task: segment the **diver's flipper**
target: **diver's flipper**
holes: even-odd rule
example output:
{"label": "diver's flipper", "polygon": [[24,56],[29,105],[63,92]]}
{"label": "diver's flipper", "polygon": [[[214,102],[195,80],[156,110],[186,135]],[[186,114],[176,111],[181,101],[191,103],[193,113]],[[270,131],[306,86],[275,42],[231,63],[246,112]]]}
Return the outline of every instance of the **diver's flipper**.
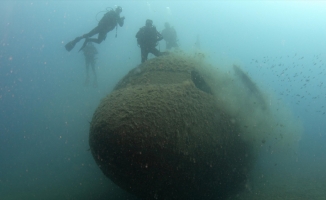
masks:
{"label": "diver's flipper", "polygon": [[87,39],[89,38],[86,38],[83,44],[83,45],[79,50],[79,52],[86,46],[89,40]]}
{"label": "diver's flipper", "polygon": [[76,38],[72,41],[71,41],[65,45],[65,47],[67,51],[71,51],[75,46],[77,42],[78,43],[82,38],[83,37],[78,37]]}
{"label": "diver's flipper", "polygon": [[67,51],[71,51],[74,47],[76,43],[77,42],[72,41],[68,43],[65,45],[65,47]]}

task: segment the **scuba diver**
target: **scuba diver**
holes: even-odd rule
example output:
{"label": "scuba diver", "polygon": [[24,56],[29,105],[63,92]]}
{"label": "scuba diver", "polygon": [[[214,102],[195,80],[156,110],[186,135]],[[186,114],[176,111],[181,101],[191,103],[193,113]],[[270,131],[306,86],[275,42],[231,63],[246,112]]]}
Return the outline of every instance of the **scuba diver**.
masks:
{"label": "scuba diver", "polygon": [[142,63],[146,61],[149,53],[151,53],[156,56],[159,56],[163,54],[156,48],[156,47],[159,41],[163,39],[162,35],[157,31],[155,26],[153,26],[153,21],[147,18],[145,26],[144,26],[136,33],[137,42],[141,49],[141,61]]}
{"label": "scuba diver", "polygon": [[86,66],[86,75],[85,86],[88,86],[90,77],[89,72],[89,67],[91,66],[93,72],[94,78],[93,87],[97,88],[97,77],[95,69],[96,58],[96,54],[98,54],[98,52],[96,48],[95,47],[92,42],[88,42],[87,44],[82,50],[84,54]]}
{"label": "scuba diver", "polygon": [[[67,51],[71,51],[74,47],[81,39],[85,38],[85,41],[83,45],[80,49],[79,51],[83,49],[87,44],[89,42],[93,42],[99,44],[106,38],[108,32],[112,31],[115,27],[117,30],[117,27],[118,23],[121,28],[123,26],[125,17],[120,17],[120,13],[122,12],[122,8],[118,5],[115,10],[112,9],[105,14],[104,15],[95,28],[88,33],[76,38],[72,41],[66,44],[65,47]],[[98,34],[98,38],[89,38],[97,34]]]}
{"label": "scuba diver", "polygon": [[163,37],[163,38],[166,42],[166,49],[169,50],[173,47],[177,48],[178,47],[177,40],[177,34],[173,26],[172,28],[168,22],[166,22],[165,25],[165,29],[163,29],[162,33],[161,33]]}

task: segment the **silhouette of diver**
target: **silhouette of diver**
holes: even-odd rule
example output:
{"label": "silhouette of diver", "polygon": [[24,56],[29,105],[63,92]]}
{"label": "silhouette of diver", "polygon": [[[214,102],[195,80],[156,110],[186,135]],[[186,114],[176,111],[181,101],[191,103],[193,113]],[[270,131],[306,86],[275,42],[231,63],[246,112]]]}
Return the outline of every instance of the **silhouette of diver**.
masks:
{"label": "silhouette of diver", "polygon": [[175,27],[170,26],[170,25],[167,21],[165,24],[165,30],[164,28],[161,34],[163,37],[163,38],[166,42],[166,49],[169,50],[174,47],[176,48],[178,47],[177,40],[178,40],[177,38],[177,34],[174,28]]}
{"label": "silhouette of diver", "polygon": [[146,61],[148,57],[148,54],[151,53],[156,56],[160,56],[164,54],[155,48],[157,46],[159,41],[163,39],[163,36],[157,31],[155,26],[153,26],[153,21],[147,18],[145,26],[141,27],[137,33],[136,36],[138,45],[140,46],[141,50],[141,61],[142,63]]}
{"label": "silhouette of diver", "polygon": [[[118,5],[115,10],[112,9],[105,14],[99,22],[97,26],[88,33],[76,38],[72,41],[66,44],[65,47],[67,51],[71,51],[74,47],[81,39],[85,38],[85,41],[83,45],[80,49],[79,51],[83,49],[87,44],[89,42],[93,42],[99,44],[106,38],[108,32],[112,31],[119,24],[120,28],[121,27],[123,26],[125,17],[120,17],[120,13],[122,12],[122,8]],[[89,38],[97,34],[98,34],[98,38]]]}

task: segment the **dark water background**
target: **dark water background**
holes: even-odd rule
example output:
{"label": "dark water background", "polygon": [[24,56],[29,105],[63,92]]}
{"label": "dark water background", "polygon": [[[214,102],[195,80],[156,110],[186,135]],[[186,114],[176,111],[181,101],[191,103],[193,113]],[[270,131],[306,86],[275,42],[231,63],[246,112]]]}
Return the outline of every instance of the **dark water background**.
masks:
{"label": "dark water background", "polygon": [[[106,1],[0,1],[0,199],[134,199],[108,180],[97,167],[89,151],[88,140],[89,121],[100,100],[111,91],[117,82],[130,70],[140,63],[140,51],[136,44],[135,34],[148,18],[152,19],[158,30],[162,30],[166,21],[170,22],[178,32],[180,48],[186,52],[191,52],[195,49],[196,36],[200,35],[201,51],[205,53],[207,62],[217,65],[225,63],[238,63],[251,76],[253,80],[285,103],[297,119],[301,121],[304,129],[296,156],[291,161],[262,153],[244,194],[239,194],[238,199],[245,199],[249,194],[261,199],[264,195],[278,199],[325,199],[326,181],[326,88],[324,83],[326,75],[326,29],[325,20],[326,3],[321,1],[290,1],[286,2],[276,1],[244,1]],[[85,72],[83,54],[78,52],[82,41],[69,53],[63,48],[66,43],[96,26],[96,13],[119,4],[123,9],[122,16],[126,17],[124,26],[118,28],[117,39],[114,31],[110,32],[104,42],[96,46],[99,52],[97,64],[98,80],[98,88],[84,87]],[[166,45],[161,41],[159,48],[164,51]],[[98,13],[98,20],[105,13]]]}

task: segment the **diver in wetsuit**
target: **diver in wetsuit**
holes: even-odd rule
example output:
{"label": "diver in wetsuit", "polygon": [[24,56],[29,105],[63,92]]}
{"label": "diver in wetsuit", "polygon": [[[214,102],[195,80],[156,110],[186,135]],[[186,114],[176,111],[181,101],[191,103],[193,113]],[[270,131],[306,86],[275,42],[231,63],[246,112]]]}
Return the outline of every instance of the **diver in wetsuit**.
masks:
{"label": "diver in wetsuit", "polygon": [[[121,28],[123,26],[125,17],[120,17],[120,13],[122,12],[122,8],[118,5],[115,10],[111,10],[106,13],[99,22],[97,26],[92,30],[88,33],[76,38],[72,41],[66,44],[65,47],[67,51],[71,51],[74,47],[76,43],[78,43],[81,39],[85,38],[85,41],[83,45],[79,51],[83,49],[87,44],[89,42],[93,42],[99,44],[106,38],[108,32],[112,31],[113,29],[117,27],[118,23]],[[97,34],[98,34],[98,38],[89,38]]]}
{"label": "diver in wetsuit", "polygon": [[170,26],[170,25],[167,21],[165,24],[165,29],[163,29],[162,33],[161,33],[163,37],[163,38],[166,42],[166,49],[169,50],[174,47],[175,48],[179,47],[178,46],[177,41],[177,34],[174,28],[175,27]]}
{"label": "diver in wetsuit", "polygon": [[140,29],[136,34],[137,42],[141,49],[141,61],[142,63],[146,61],[149,53],[151,53],[156,56],[159,56],[163,54],[156,48],[156,47],[159,41],[163,39],[162,35],[157,31],[155,26],[153,26],[153,21],[149,19],[146,20],[146,25],[141,28]]}

